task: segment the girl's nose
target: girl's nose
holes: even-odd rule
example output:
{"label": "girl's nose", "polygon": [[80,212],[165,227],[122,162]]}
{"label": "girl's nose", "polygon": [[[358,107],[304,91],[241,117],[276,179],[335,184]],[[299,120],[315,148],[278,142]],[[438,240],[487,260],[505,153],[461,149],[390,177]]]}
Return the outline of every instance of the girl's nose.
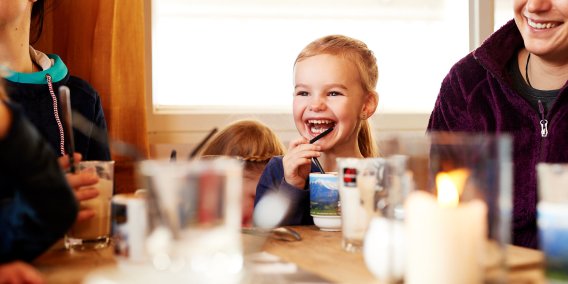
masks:
{"label": "girl's nose", "polygon": [[324,111],[326,108],[325,99],[319,96],[313,96],[311,101],[310,103],[309,110],[312,111],[317,112]]}

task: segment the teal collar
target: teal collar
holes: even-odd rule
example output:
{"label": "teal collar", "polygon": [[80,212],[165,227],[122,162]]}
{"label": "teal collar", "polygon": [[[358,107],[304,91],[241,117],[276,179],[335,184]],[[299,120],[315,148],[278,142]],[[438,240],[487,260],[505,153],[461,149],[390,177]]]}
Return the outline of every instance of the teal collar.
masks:
{"label": "teal collar", "polygon": [[47,56],[54,61],[53,65],[49,69],[38,72],[31,73],[27,73],[11,72],[9,76],[5,77],[5,79],[16,83],[39,84],[46,84],[46,74],[48,74],[52,77],[52,81],[55,82],[61,81],[67,75],[68,71],[67,67],[63,62],[60,57],[54,54],[48,54]]}

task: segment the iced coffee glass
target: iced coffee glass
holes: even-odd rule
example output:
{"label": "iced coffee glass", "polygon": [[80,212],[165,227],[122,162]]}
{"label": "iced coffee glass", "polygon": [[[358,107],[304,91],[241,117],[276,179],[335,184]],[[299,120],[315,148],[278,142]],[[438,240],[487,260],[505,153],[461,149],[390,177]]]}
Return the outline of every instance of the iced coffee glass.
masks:
{"label": "iced coffee glass", "polygon": [[95,198],[83,201],[79,204],[81,208],[91,208],[95,213],[94,217],[80,222],[76,222],[67,234],[65,238],[65,246],[69,249],[97,249],[107,247],[110,239],[111,209],[111,201],[113,193],[114,167],[114,161],[81,161],[77,168],[79,172],[88,172],[95,173],[99,178],[98,183],[88,187],[96,187],[99,191],[99,195]]}

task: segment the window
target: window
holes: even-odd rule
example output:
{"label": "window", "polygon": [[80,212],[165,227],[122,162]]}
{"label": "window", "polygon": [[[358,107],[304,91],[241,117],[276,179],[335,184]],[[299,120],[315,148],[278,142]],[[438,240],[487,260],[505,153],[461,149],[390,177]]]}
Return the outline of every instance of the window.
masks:
{"label": "window", "polygon": [[453,64],[468,53],[468,1],[420,0],[152,0],[152,104],[156,113],[180,112],[185,113],[290,113],[292,97],[292,66],[296,56],[304,46],[316,38],[329,34],[343,34],[365,41],[375,53],[379,67],[379,80],[377,88],[380,98],[379,113],[430,113],[442,80]]}
{"label": "window", "polygon": [[513,8],[513,0],[494,0],[495,10],[494,16],[495,22],[494,30],[497,30],[506,23],[514,17]]}

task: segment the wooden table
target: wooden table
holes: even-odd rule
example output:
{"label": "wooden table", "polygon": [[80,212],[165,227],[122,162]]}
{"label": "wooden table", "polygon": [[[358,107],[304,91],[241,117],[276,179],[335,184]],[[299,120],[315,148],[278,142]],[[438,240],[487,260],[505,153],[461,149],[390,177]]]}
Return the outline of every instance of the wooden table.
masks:
{"label": "wooden table", "polygon": [[[262,250],[277,256],[286,261],[294,263],[301,269],[312,273],[331,282],[346,283],[379,283],[366,268],[363,257],[361,253],[351,253],[344,251],[341,247],[341,232],[323,232],[312,226],[297,226],[291,227],[302,235],[303,240],[298,242],[290,242],[267,238],[269,239],[247,235],[243,235],[245,243],[245,253],[249,253]],[[48,283],[81,283],[82,279],[91,271],[106,266],[117,266],[116,261],[113,255],[112,248],[94,251],[80,252],[67,251],[56,246],[34,262],[35,266],[45,274]],[[509,269],[509,283],[546,283],[542,270],[543,256],[541,252],[517,247],[511,247],[508,251]]]}
{"label": "wooden table", "polygon": [[[361,253],[351,253],[344,251],[341,247],[341,232],[323,232],[312,226],[297,226],[292,228],[300,233],[304,237],[301,242],[285,242],[269,239],[265,245],[264,250],[296,264],[303,269],[309,271],[333,282],[344,283],[379,283],[367,269]],[[543,254],[539,251],[513,246],[508,247],[509,283],[546,283],[542,268],[543,262]]]}

